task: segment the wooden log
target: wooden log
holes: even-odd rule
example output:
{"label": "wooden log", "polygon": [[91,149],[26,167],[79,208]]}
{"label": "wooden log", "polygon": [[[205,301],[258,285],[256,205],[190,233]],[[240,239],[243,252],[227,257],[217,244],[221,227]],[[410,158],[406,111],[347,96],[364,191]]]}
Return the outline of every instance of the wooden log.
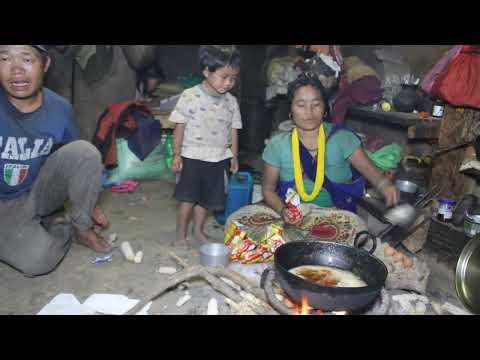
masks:
{"label": "wooden log", "polygon": [[220,293],[226,297],[232,299],[232,300],[237,302],[241,301],[242,297],[234,291],[234,290],[221,280],[209,273],[208,270],[204,270],[203,274],[202,272],[202,277],[210,284],[212,288]]}
{"label": "wooden log", "polygon": [[[260,289],[256,287],[246,278],[240,274],[228,269],[219,267],[220,268],[206,268],[207,272],[219,278],[223,277],[228,279],[232,281],[238,285],[244,290],[252,294],[263,301],[267,302],[264,292]],[[178,263],[185,268],[187,268],[188,264],[174,253],[170,251],[170,256]]]}
{"label": "wooden log", "polygon": [[[465,147],[440,155],[434,159],[431,186],[437,186],[443,190],[440,196],[459,200],[464,194],[469,193],[473,190],[475,184],[474,180],[459,172],[462,163],[465,157],[466,151]],[[444,118],[440,129],[439,144],[439,148],[449,148],[465,142],[471,141],[474,136],[471,130],[480,123],[480,112],[472,109],[464,109],[461,111],[457,108],[446,106]]]}
{"label": "wooden log", "polygon": [[232,281],[240,286],[244,290],[252,294],[256,297],[260,299],[265,302],[267,301],[265,294],[260,288],[255,287],[251,284],[249,280],[240,274],[224,268],[209,268],[208,271],[212,274],[218,277],[224,277]]}

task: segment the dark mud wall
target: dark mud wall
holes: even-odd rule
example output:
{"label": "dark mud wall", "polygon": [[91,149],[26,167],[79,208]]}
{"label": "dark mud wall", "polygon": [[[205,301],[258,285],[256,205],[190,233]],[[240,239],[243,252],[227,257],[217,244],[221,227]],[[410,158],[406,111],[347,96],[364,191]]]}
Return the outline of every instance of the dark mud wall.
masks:
{"label": "dark mud wall", "polygon": [[390,49],[402,55],[411,67],[413,73],[418,77],[422,77],[430,70],[446,51],[452,47],[452,45],[342,45],[342,51],[344,56],[357,56],[373,67],[383,76],[383,70],[382,65],[376,58],[374,51],[377,49]]}
{"label": "dark mud wall", "polygon": [[[135,65],[140,65],[142,61],[141,50],[131,58],[126,57],[125,47],[155,47],[155,61],[161,65],[168,81],[175,81],[179,75],[190,73],[201,74],[198,63],[198,45],[111,45],[113,49],[113,64],[105,69],[102,79],[92,83],[74,60],[74,51],[63,53],[53,50],[52,55],[53,62],[45,85],[63,96],[69,101],[73,103],[82,135],[86,140],[91,140],[94,134],[99,117],[109,104],[131,100],[135,98]],[[261,68],[265,58],[265,46],[259,45],[238,45],[244,59],[242,71],[242,96],[249,97],[261,97],[264,91],[261,73]],[[151,52],[146,51],[146,57],[150,60]],[[72,77],[72,71],[75,66],[75,73]]]}

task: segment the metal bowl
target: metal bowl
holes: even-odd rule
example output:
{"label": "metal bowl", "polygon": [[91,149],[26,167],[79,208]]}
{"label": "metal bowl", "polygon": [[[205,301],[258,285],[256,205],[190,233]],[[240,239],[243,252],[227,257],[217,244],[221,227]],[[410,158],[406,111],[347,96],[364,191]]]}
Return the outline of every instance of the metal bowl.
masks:
{"label": "metal bowl", "polygon": [[402,192],[410,194],[415,194],[418,192],[419,188],[420,187],[416,184],[410,181],[404,180],[397,180],[395,183],[396,187]]}
{"label": "metal bowl", "polygon": [[400,204],[393,208],[387,211],[384,216],[390,224],[401,227],[407,229],[415,223],[416,217],[416,210],[411,204],[403,203],[405,204]]}
{"label": "metal bowl", "polygon": [[457,293],[464,306],[473,314],[480,315],[480,236],[476,236],[469,242],[462,252],[462,253],[457,264],[455,281]]}
{"label": "metal bowl", "polygon": [[200,259],[201,265],[208,267],[227,267],[230,262],[230,249],[226,246],[222,244],[212,243],[201,246],[200,251]]}

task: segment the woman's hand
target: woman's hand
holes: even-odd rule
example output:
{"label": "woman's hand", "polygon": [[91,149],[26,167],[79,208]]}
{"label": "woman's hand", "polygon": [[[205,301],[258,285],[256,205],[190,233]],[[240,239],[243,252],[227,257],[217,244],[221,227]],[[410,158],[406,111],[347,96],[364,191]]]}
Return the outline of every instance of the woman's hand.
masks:
{"label": "woman's hand", "polygon": [[231,160],[231,164],[230,171],[233,173],[231,174],[236,174],[239,170],[239,164],[238,159],[237,157],[233,157]]}
{"label": "woman's hand", "polygon": [[179,173],[182,171],[183,167],[183,161],[181,156],[174,156],[172,167],[172,169],[175,173]]}
{"label": "woman's hand", "polygon": [[389,178],[384,176],[367,156],[361,147],[352,154],[349,160],[352,164],[362,175],[366,177],[369,182],[384,196],[385,202],[387,207],[391,207],[395,205],[399,202],[400,195],[398,189],[394,186]]}
{"label": "woman's hand", "polygon": [[382,191],[385,201],[387,207],[391,207],[397,205],[398,201],[399,203],[400,195],[399,191],[395,186],[392,185],[385,187]]}
{"label": "woman's hand", "polygon": [[281,212],[281,215],[286,224],[296,226],[302,223],[303,219],[303,216],[301,216],[296,219],[295,218],[288,208],[284,207]]}

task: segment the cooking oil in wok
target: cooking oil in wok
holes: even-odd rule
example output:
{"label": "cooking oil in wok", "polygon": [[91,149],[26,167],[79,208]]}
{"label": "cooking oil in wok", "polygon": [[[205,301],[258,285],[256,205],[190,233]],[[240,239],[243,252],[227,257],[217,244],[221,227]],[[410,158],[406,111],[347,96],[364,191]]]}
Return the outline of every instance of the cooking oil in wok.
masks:
{"label": "cooking oil in wok", "polygon": [[359,288],[368,286],[362,279],[351,272],[330,267],[320,266],[302,266],[290,270],[291,273],[301,278],[319,285],[324,286],[350,288]]}

